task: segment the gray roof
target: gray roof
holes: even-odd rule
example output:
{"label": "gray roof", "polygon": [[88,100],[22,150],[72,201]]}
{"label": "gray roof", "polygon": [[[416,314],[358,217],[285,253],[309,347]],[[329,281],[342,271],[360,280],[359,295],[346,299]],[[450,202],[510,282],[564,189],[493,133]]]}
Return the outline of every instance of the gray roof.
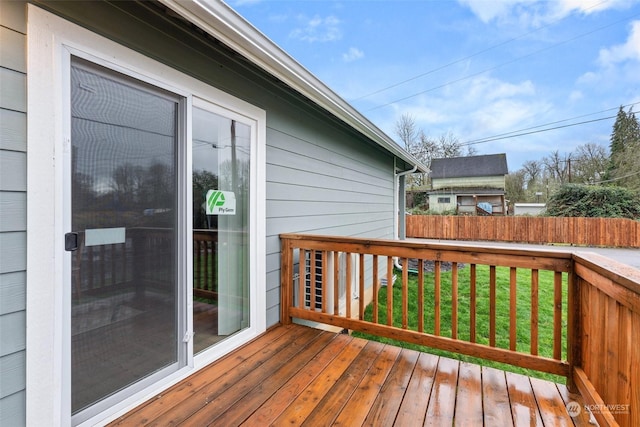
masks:
{"label": "gray roof", "polygon": [[451,189],[441,189],[429,191],[428,190],[427,194],[432,195],[455,195],[459,196],[474,195],[502,195],[506,194],[504,190],[500,189],[478,188],[455,188]]}
{"label": "gray roof", "polygon": [[507,162],[505,153],[499,154],[448,158],[432,159],[430,167],[432,179],[446,178],[480,177],[489,176],[499,176],[508,174]]}

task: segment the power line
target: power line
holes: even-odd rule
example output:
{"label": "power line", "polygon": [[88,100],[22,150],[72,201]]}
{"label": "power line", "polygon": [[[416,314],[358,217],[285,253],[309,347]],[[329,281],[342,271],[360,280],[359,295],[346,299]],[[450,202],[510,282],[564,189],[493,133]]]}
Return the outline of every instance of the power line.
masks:
{"label": "power line", "polygon": [[619,177],[614,178],[606,180],[595,182],[594,181],[593,185],[598,185],[604,183],[613,182],[621,180],[632,176],[639,175],[640,175],[640,171],[636,172]]}
{"label": "power line", "polygon": [[549,128],[528,132],[519,133],[506,136],[491,138],[480,140],[462,143],[459,145],[463,146],[467,146],[489,142],[505,139],[521,136],[523,136],[555,130],[574,126],[596,122],[611,119],[617,116],[610,116],[608,117],[600,118],[587,121],[580,122]]}
{"label": "power line", "polygon": [[456,79],[448,81],[440,85],[391,101],[366,110],[366,112],[372,111],[400,102],[410,99],[423,94],[428,93],[471,78],[519,61],[530,57],[540,53],[571,42],[583,37],[590,35],[602,30],[618,24],[622,22],[627,21],[639,15],[640,15],[640,12],[614,22],[568,39],[564,40],[522,56],[513,59],[475,73]]}
{"label": "power line", "polygon": [[[354,102],[388,90],[402,85],[428,75],[465,61],[515,41],[554,25],[571,15],[566,16],[558,19],[536,29],[504,41],[497,44],[481,50],[472,54],[458,59],[435,68],[420,74],[414,76],[399,82],[353,99],[349,102]],[[604,0],[584,10],[586,11],[592,9],[604,3],[606,3],[610,0]]]}
{"label": "power line", "polygon": [[625,108],[634,106],[640,103],[640,101],[635,102],[617,107],[610,108],[596,112],[556,121],[517,130],[495,135],[462,142],[460,145],[465,146],[472,145],[520,136],[553,130],[600,121],[607,120],[617,116],[612,116],[586,121],[579,122],[557,127],[542,129],[535,132],[525,132],[527,131],[561,123],[610,111],[619,109],[620,107]]}

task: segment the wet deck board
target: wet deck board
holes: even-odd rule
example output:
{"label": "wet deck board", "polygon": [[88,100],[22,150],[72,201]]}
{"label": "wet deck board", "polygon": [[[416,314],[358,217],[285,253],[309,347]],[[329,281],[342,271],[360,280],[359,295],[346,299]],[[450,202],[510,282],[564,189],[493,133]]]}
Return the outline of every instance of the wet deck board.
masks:
{"label": "wet deck board", "polygon": [[114,421],[111,425],[141,426],[182,425],[258,426],[271,425],[367,425],[372,426],[455,425],[502,425],[588,425],[588,418],[583,416],[571,418],[564,407],[569,399],[582,403],[579,395],[568,394],[565,386],[499,370],[383,344],[295,325],[274,328],[250,343],[194,374],[185,380]]}

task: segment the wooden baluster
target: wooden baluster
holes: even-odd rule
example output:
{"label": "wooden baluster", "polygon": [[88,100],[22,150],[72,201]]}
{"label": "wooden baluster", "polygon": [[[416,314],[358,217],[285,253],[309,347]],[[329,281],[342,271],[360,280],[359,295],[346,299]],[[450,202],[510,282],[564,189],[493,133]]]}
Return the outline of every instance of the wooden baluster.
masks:
{"label": "wooden baluster", "polygon": [[333,296],[334,294],[333,302],[334,302],[333,306],[333,310],[332,314],[337,316],[340,314],[339,311],[340,294],[339,291],[339,283],[340,273],[339,254],[337,251],[333,251],[333,281],[334,287]]}
{"label": "wooden baluster", "polygon": [[359,304],[359,319],[364,321],[364,315],[365,307],[364,303],[365,297],[364,299],[365,287],[365,257],[363,253],[359,253],[359,301],[358,299]]}
{"label": "wooden baluster", "polygon": [[307,279],[307,267],[306,258],[307,250],[300,248],[299,251],[299,262],[298,291],[298,308],[303,309],[306,307],[305,300],[305,290]]}
{"label": "wooden baluster", "polygon": [[[87,259],[89,260],[88,265],[89,289],[93,290],[94,286],[94,276],[93,247],[88,247],[87,249],[88,255]],[[138,284],[135,285],[138,286]],[[134,271],[136,270],[135,268]]]}
{"label": "wooden baluster", "polygon": [[477,278],[476,273],[476,264],[471,264],[470,267],[470,342],[475,343],[476,341],[476,309],[477,305],[476,288],[476,282]]}
{"label": "wooden baluster", "polygon": [[539,276],[538,269],[532,269],[531,276],[531,334],[530,353],[533,355],[538,355],[538,327],[539,317],[538,313],[539,301],[538,289],[539,285]]}
{"label": "wooden baluster", "polygon": [[125,242],[122,246],[122,251],[121,255],[122,259],[122,280],[125,285],[129,280],[128,277],[128,267],[127,263],[128,261],[127,252],[127,248],[126,239]]}
{"label": "wooden baluster", "polygon": [[513,267],[510,270],[510,350],[516,351],[517,336],[516,311],[517,293],[516,295],[517,277],[517,269]]}
{"label": "wooden baluster", "polygon": [[387,257],[387,325],[392,326],[393,324],[393,261],[392,257]]}
{"label": "wooden baluster", "polygon": [[458,321],[458,270],[457,263],[453,261],[452,266],[452,302],[451,307],[452,311],[451,326],[451,339],[457,339]]}
{"label": "wooden baluster", "polygon": [[321,253],[321,264],[322,262],[321,269],[321,309],[322,313],[326,313],[327,311],[328,286],[327,282],[328,274],[328,253],[324,249]]}
{"label": "wooden baluster", "polygon": [[210,263],[213,264],[213,257],[214,259],[213,249],[211,252],[211,257],[209,248],[210,242],[206,240],[201,242],[201,244],[199,247],[199,252],[202,258],[203,267],[202,280],[198,283],[199,289],[212,290],[213,292],[213,287],[210,282]]}
{"label": "wooden baluster", "polygon": [[316,283],[316,250],[310,250],[309,271],[309,309],[313,312],[315,310],[316,296],[315,291],[316,291],[315,287]]}
{"label": "wooden baluster", "polygon": [[554,297],[553,340],[553,358],[557,360],[561,360],[562,346],[562,272],[554,272]]}
{"label": "wooden baluster", "polygon": [[99,251],[99,255],[100,263],[99,261],[100,277],[100,288],[104,288],[106,285],[106,277],[105,260],[106,256],[105,245],[101,245]]}
{"label": "wooden baluster", "polygon": [[403,267],[402,272],[402,328],[407,330],[408,324],[408,269],[409,267],[407,258],[402,258],[402,265]]}
{"label": "wooden baluster", "polygon": [[117,244],[113,244],[111,245],[110,245],[111,267],[111,285],[114,286],[117,284],[116,263],[116,248]]}
{"label": "wooden baluster", "polygon": [[434,335],[439,336],[440,334],[440,310],[441,300],[440,302],[441,294],[441,265],[440,261],[434,261]]}
{"label": "wooden baluster", "polygon": [[372,317],[373,323],[378,324],[378,296],[379,286],[378,255],[373,255],[373,261],[372,259],[373,267],[373,291],[372,300],[373,310]]}
{"label": "wooden baluster", "polygon": [[352,285],[352,253],[346,253],[346,288],[345,292],[346,298],[346,318],[352,318],[351,309]]}
{"label": "wooden baluster", "polygon": [[489,334],[489,342],[490,346],[495,347],[496,345],[496,307],[497,303],[496,298],[496,267],[492,265],[490,268],[490,295],[489,300],[490,306],[490,310],[489,317],[490,315]]}
{"label": "wooden baluster", "polygon": [[418,332],[424,332],[424,260],[420,259],[418,262]]}
{"label": "wooden baluster", "polygon": [[194,269],[193,276],[194,283],[193,285],[195,289],[199,288],[199,284],[201,279],[201,269],[200,246],[200,242],[194,234],[193,245],[193,255]]}

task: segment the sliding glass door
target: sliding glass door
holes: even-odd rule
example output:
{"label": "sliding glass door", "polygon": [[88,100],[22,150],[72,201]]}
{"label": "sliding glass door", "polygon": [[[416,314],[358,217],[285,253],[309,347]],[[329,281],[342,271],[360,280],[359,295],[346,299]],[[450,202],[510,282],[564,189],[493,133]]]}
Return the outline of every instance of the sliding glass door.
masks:
{"label": "sliding glass door", "polygon": [[178,152],[183,102],[181,98],[157,88],[78,59],[71,62],[71,231],[65,235],[65,249],[72,252],[71,305],[71,403],[73,414],[84,413],[80,418],[87,418],[101,406],[109,405],[109,398],[127,389],[178,369],[186,364],[186,344],[182,343],[185,328],[182,292],[179,278],[178,229]]}

